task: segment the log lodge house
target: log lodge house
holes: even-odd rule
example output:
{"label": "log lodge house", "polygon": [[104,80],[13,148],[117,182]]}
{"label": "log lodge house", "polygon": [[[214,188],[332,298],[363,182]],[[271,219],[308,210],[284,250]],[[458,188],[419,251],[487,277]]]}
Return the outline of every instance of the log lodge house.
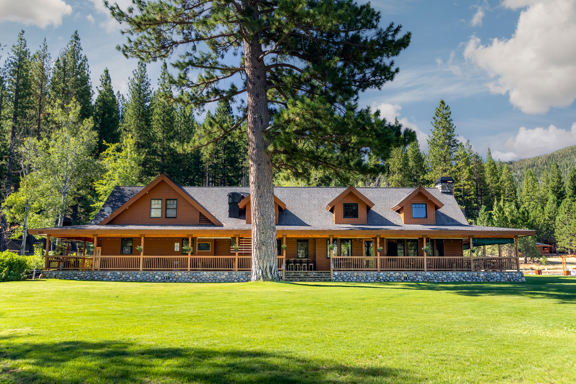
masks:
{"label": "log lodge house", "polygon": [[[453,183],[452,178],[440,178],[433,188],[274,187],[275,198],[278,268],[284,278],[286,273],[311,271],[331,274],[335,271],[519,271],[518,236],[533,236],[535,231],[469,225],[452,193]],[[90,225],[83,225],[29,230],[32,235],[47,236],[45,270],[125,271],[251,271],[251,213],[249,187],[181,187],[162,174],[146,187],[116,187]],[[74,256],[65,250],[60,256],[48,251],[55,239],[85,243]],[[498,255],[486,255],[486,245],[498,245]],[[93,252],[86,254],[86,243],[93,243]]]}

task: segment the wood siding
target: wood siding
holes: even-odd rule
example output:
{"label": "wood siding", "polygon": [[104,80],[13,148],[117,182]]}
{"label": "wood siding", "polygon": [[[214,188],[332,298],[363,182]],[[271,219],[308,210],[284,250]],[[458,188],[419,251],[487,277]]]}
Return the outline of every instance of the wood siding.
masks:
{"label": "wood siding", "polygon": [[[402,207],[399,212],[402,218],[404,224],[436,224],[435,211],[436,213],[435,205],[427,197],[420,193],[417,194],[417,195],[403,203]],[[427,206],[427,218],[423,219],[416,219],[412,218],[412,203],[425,203]]]}
{"label": "wood siding", "polygon": [[[200,212],[164,181],[161,182],[112,220],[109,224],[118,225],[136,224],[141,225],[187,225],[200,224]],[[150,218],[150,203],[151,199],[162,199],[162,218]],[[166,203],[166,199],[177,199],[177,218],[165,218]],[[201,224],[211,224],[209,221]]]}
{"label": "wood siding", "polygon": [[[246,215],[246,224],[252,224],[251,217],[251,206],[250,202],[248,202],[245,207]],[[275,204],[275,210],[276,218],[275,223],[278,224],[279,216],[279,206],[276,202]]]}
{"label": "wood siding", "polygon": [[[334,224],[367,224],[367,206],[365,202],[360,199],[352,193],[350,193],[344,197],[334,206],[333,210]],[[358,218],[343,218],[343,203],[358,203]]]}

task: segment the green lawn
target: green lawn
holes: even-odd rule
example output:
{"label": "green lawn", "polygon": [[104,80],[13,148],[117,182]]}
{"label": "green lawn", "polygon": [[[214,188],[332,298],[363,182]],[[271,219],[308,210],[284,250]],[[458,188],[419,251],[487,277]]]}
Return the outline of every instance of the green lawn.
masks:
{"label": "green lawn", "polygon": [[315,383],[319,382],[416,383],[576,383],[576,278],[527,277],[527,284],[355,284],[331,283],[163,284],[56,281],[31,281],[0,284],[0,383],[229,383]]}

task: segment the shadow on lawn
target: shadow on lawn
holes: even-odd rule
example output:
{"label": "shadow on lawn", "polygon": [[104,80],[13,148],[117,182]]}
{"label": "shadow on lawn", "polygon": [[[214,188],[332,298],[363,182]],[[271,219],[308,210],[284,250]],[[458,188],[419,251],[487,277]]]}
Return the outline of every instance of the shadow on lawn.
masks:
{"label": "shadow on lawn", "polygon": [[361,284],[363,283],[336,284],[292,283],[298,285],[315,286],[327,288],[337,287],[348,288],[376,289],[430,290],[431,291],[452,292],[460,295],[481,297],[482,296],[518,296],[539,299],[553,299],[563,303],[576,303],[576,279],[571,277],[540,277],[526,276],[526,283],[430,283],[426,282],[418,283],[377,283]]}
{"label": "shadow on lawn", "polygon": [[[329,383],[352,382],[416,382],[413,376],[403,370],[387,368],[366,368],[349,366],[322,359],[314,360],[307,360],[279,352],[264,352],[243,350],[196,348],[166,348],[150,347],[124,342],[67,342],[45,343],[9,343],[11,337],[1,337],[0,344],[0,382],[33,383],[83,383],[96,382],[133,383],[187,383],[191,382],[208,383],[311,383],[325,382]],[[20,364],[26,365],[26,370],[17,369]]]}

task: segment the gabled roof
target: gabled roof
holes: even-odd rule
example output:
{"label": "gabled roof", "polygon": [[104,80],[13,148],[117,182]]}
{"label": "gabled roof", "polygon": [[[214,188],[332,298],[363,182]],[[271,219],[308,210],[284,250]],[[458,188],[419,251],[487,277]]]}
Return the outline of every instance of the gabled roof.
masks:
{"label": "gabled roof", "polygon": [[[250,195],[248,195],[242,199],[238,204],[240,209],[244,209],[247,204],[251,201],[250,199]],[[274,201],[282,210],[286,209],[286,204],[276,196],[274,194]]]}
{"label": "gabled roof", "polygon": [[444,204],[430,193],[430,192],[421,186],[419,186],[407,195],[400,200],[395,206],[390,209],[397,211],[408,201],[417,195],[421,194],[428,198],[432,202],[434,203],[437,209],[443,208]]}
{"label": "gabled roof", "polygon": [[326,209],[330,211],[337,203],[349,194],[351,193],[353,194],[361,200],[367,205],[369,209],[373,207],[374,203],[352,186],[350,186],[347,188],[327,205]]}
{"label": "gabled roof", "polygon": [[209,212],[201,205],[180,186],[174,182],[164,174],[162,174],[153,181],[133,196],[121,206],[113,211],[112,214],[100,222],[99,225],[104,225],[110,222],[147,193],[160,183],[164,181],[189,203],[199,211],[214,224],[219,226],[223,225],[216,217]]}

